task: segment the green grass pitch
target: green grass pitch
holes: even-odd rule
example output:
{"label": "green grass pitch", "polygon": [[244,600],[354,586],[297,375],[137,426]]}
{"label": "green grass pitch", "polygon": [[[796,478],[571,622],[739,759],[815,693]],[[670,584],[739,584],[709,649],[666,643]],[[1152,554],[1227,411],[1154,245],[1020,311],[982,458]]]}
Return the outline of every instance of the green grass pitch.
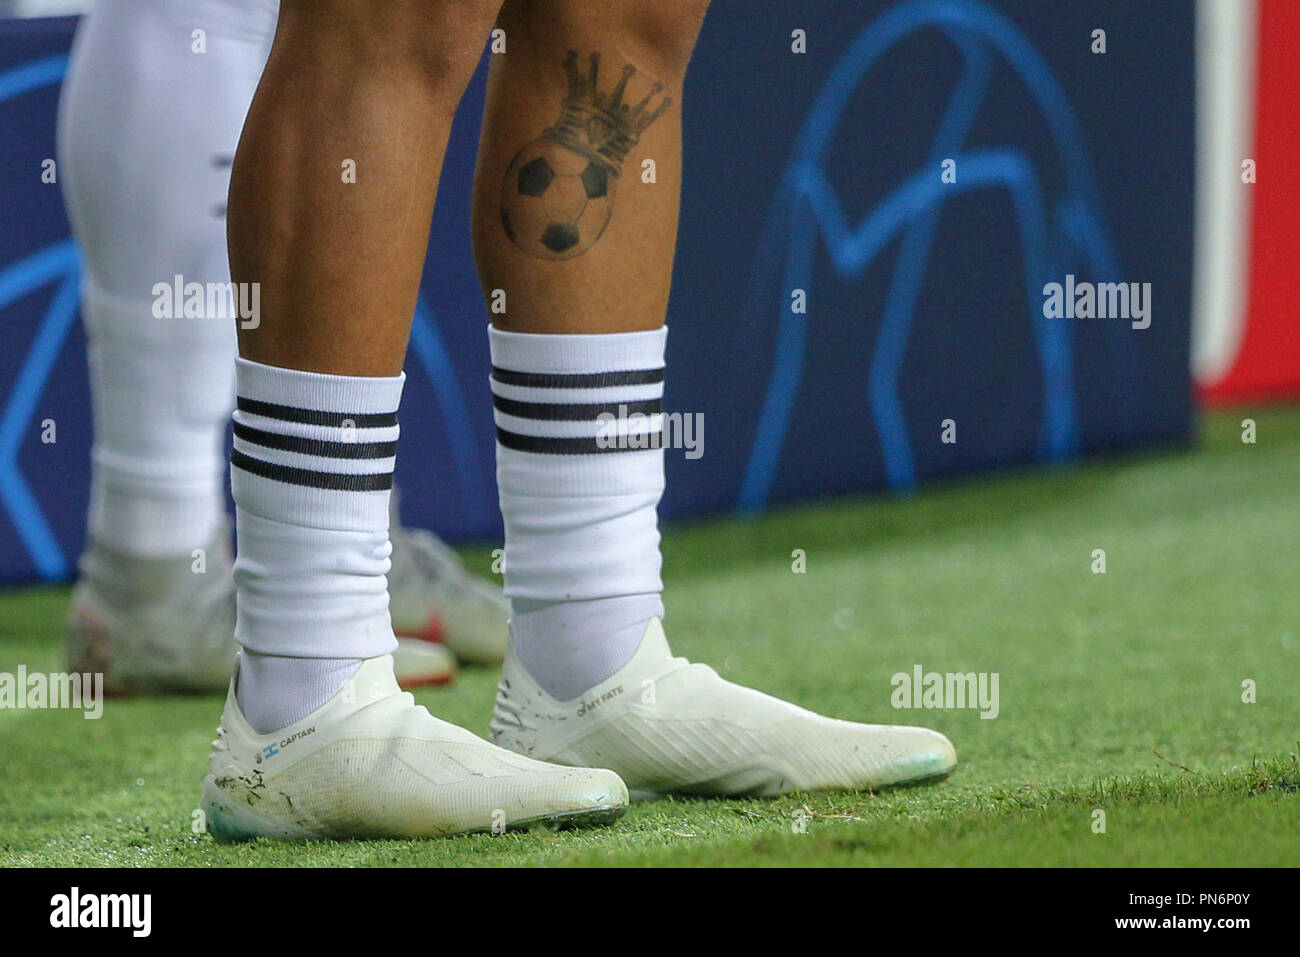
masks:
{"label": "green grass pitch", "polygon": [[[778,800],[669,800],[637,805],[612,828],[408,842],[219,845],[190,829],[220,698],[110,700],[98,722],[59,711],[0,711],[0,865],[296,865],[1206,865],[1295,866],[1300,864],[1300,527],[1300,409],[1285,409],[1212,416],[1196,449],[929,488],[907,498],[841,501],[775,512],[757,521],[724,520],[669,528],[665,538],[668,632],[678,653],[713,663],[724,675],[840,717],[937,727],[954,740],[962,764],[944,783],[876,794],[798,795]],[[66,589],[31,589],[0,596],[0,672],[58,670]],[[927,671],[999,673],[1000,714],[988,721],[975,710],[894,710],[890,677],[919,664]],[[435,713],[485,733],[496,674],[465,672],[455,686],[418,695]],[[1249,414],[1259,423],[1256,444],[1242,443],[1240,421]],[[487,572],[488,550],[466,550],[471,567]],[[1092,572],[1094,549],[1106,550],[1106,574]],[[791,572],[794,549],[806,552],[806,573]],[[1256,682],[1256,703],[1242,702],[1245,680]],[[1105,812],[1105,833],[1093,833],[1098,808]]]}

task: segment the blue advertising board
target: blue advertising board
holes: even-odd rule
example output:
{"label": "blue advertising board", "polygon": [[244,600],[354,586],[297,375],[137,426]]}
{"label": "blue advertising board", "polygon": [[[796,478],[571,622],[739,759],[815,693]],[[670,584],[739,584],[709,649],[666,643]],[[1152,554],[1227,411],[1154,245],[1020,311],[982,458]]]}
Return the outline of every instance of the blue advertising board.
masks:
{"label": "blue advertising board", "polygon": [[[663,515],[673,518],[877,489],[907,490],[926,480],[1015,465],[1063,463],[1090,452],[1188,440],[1195,425],[1188,369],[1194,157],[1194,12],[1192,2],[909,0],[894,2],[714,0],[688,78],[683,117],[686,149],[681,225],[669,313],[667,410],[704,415],[703,456],[670,451]],[[0,21],[0,319],[7,336],[0,354],[0,582],[67,579],[83,542],[91,434],[84,346],[77,316],[78,263],[56,185],[41,182],[41,163],[54,155],[54,116],[75,20]],[[398,471],[405,517],[455,540],[498,538],[486,321],[469,244],[470,193],[485,69],[481,67],[455,120],[412,337]],[[1132,283],[1146,317],[1057,317],[1044,308],[1046,286]],[[45,421],[57,423],[57,442],[41,441]]]}

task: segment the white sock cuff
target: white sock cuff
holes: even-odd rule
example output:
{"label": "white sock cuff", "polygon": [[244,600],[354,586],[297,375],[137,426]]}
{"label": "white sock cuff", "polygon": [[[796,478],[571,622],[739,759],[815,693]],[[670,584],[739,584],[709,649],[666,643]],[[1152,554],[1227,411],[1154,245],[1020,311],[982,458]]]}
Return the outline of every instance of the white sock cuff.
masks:
{"label": "white sock cuff", "polygon": [[595,372],[616,372],[663,368],[668,326],[654,330],[605,334],[576,334],[556,335],[508,332],[489,326],[489,340],[492,363],[497,368],[538,374],[589,374]]}
{"label": "white sock cuff", "polygon": [[[565,494],[572,497],[634,495],[650,496],[656,503],[664,488],[662,449],[626,447],[613,454],[595,447],[597,437],[625,434],[624,413],[651,417],[642,421],[642,429],[661,429],[661,402],[664,391],[664,354],[668,327],[650,331],[596,335],[556,335],[509,333],[489,327],[493,371],[490,382],[494,398],[494,419],[498,432],[498,484],[504,493],[514,496]],[[603,426],[599,417],[605,412],[619,419]]]}
{"label": "white sock cuff", "polygon": [[236,503],[247,512],[272,521],[314,528],[353,532],[386,531],[398,435],[397,412],[405,377],[363,377],[332,375],[280,368],[241,359],[237,360],[237,407],[234,416],[234,447],[231,457],[231,484]]}
{"label": "white sock cuff", "polygon": [[497,430],[497,478],[506,533],[505,594],[511,598],[544,601],[592,600],[661,591],[657,505],[664,489],[663,448],[608,444],[610,416],[636,415],[642,433],[661,429],[666,327],[654,331],[598,335],[534,335],[489,330],[493,364],[491,381]]}
{"label": "white sock cuff", "polygon": [[[501,506],[506,529],[504,593],[508,598],[544,601],[590,600],[660,592],[662,563],[657,516],[658,495],[568,497],[564,496],[525,498],[501,491]],[[521,454],[498,448],[498,455]]]}
{"label": "white sock cuff", "polygon": [[236,384],[238,397],[256,401],[329,413],[392,414],[398,410],[406,373],[393,377],[368,377],[325,374],[272,366],[241,358],[236,358]]}
{"label": "white sock cuff", "polygon": [[236,506],[238,553],[234,569],[237,591],[236,639],[241,646],[265,655],[314,658],[368,658],[390,653],[396,648],[389,613],[386,574],[390,567],[391,546],[386,529],[359,531],[324,529],[266,519]]}

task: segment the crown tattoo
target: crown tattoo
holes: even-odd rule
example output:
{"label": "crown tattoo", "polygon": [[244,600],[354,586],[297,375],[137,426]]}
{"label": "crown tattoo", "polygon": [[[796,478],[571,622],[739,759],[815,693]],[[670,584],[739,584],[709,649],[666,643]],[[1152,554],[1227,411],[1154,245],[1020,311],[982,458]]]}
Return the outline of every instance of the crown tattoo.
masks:
{"label": "crown tattoo", "polygon": [[545,133],[571,149],[600,163],[616,176],[629,150],[639,141],[640,135],[671,106],[671,98],[664,98],[653,111],[647,109],[652,98],[662,91],[663,85],[657,82],[635,107],[623,101],[629,79],[638,71],[631,65],[624,66],[620,78],[611,93],[601,94],[598,85],[600,54],[593,51],[589,56],[589,71],[585,76],[579,71],[577,51],[569,50],[565,60],[569,89],[559,121]]}

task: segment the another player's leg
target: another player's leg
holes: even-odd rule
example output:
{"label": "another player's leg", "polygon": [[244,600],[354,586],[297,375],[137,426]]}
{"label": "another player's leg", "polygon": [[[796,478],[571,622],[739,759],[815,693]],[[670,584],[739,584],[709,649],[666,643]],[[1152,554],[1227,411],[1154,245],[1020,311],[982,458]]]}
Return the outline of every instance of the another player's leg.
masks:
{"label": "another player's leg", "polygon": [[[663,392],[665,314],[675,237],[680,179],[680,106],[684,74],[705,6],[700,0],[632,0],[596,5],[571,0],[544,4],[507,0],[501,15],[508,53],[494,58],[475,192],[475,244],[485,293],[507,303],[490,330],[498,439],[498,480],[506,532],[505,582],[513,606],[512,635],[492,724],[494,740],[523,754],[577,766],[598,765],[616,769],[635,792],[772,795],[792,790],[863,789],[920,780],[949,773],[956,759],[947,738],[926,729],[866,725],[832,720],[722,679],[709,667],[673,657],[663,633],[657,505],[663,489],[663,451],[633,440],[611,446],[605,412],[626,423],[616,437],[655,429],[626,415],[658,413]],[[654,182],[641,175],[653,160]]]}
{"label": "another player's leg", "polygon": [[400,646],[395,657],[403,687],[441,683],[441,674],[452,675],[434,668],[449,655],[456,662],[471,665],[496,666],[502,662],[508,636],[508,605],[498,584],[468,571],[458,553],[431,531],[402,521],[398,505],[399,489],[394,487],[389,530],[393,549],[388,577],[392,620]]}
{"label": "another player's leg", "polygon": [[65,633],[70,668],[101,673],[112,692],[199,691],[224,687],[233,654],[234,601],[222,445],[234,396],[235,331],[228,313],[197,315],[174,297],[175,285],[228,283],[224,215],[228,170],[242,120],[262,68],[274,23],[274,4],[248,1],[201,5],[207,52],[191,53],[194,3],[124,0],[94,9],[80,23],[60,108],[59,160],[71,222],[84,254],[82,311],[87,331],[95,430],[88,540]]}
{"label": "another player's leg", "polygon": [[274,46],[244,127],[232,174],[229,219],[232,276],[237,283],[260,283],[261,324],[241,329],[232,474],[237,530],[238,639],[243,648],[202,792],[209,825],[218,838],[413,837],[492,829],[535,820],[592,822],[609,819],[624,807],[627,791],[613,772],[559,767],[523,758],[431,716],[396,686],[390,656],[396,644],[388,610],[389,505],[404,357],[450,119],[486,40],[496,6],[488,1],[283,0]]}
{"label": "another player's leg", "polygon": [[[224,492],[227,467],[221,450],[234,401],[235,334],[227,303],[215,296],[210,314],[206,292],[229,282],[224,216],[231,158],[274,32],[276,0],[125,0],[97,7],[79,26],[62,103],[60,160],[73,228],[84,252],[83,313],[87,327],[96,433],[88,539],[64,635],[71,670],[101,672],[112,693],[222,690],[234,652],[235,599]],[[443,684],[454,678],[456,659],[500,662],[506,635],[506,606],[495,585],[468,575],[454,553],[429,532],[394,523],[394,622],[401,637],[396,662],[404,686]],[[202,316],[189,309],[181,290],[204,289]],[[204,24],[204,53],[192,52],[194,23]]]}

